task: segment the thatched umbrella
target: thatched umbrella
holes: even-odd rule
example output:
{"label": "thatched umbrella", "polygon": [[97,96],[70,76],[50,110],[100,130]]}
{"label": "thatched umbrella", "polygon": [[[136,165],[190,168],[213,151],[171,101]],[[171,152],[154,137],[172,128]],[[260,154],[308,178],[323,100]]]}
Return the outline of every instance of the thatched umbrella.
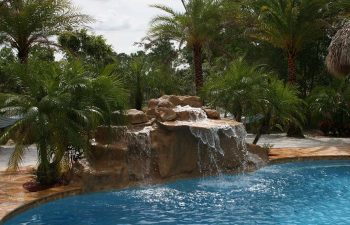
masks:
{"label": "thatched umbrella", "polygon": [[333,38],[328,50],[329,50],[329,53],[326,60],[327,66],[329,70],[332,74],[345,76],[350,74],[350,24],[347,24],[344,28],[340,29]]}

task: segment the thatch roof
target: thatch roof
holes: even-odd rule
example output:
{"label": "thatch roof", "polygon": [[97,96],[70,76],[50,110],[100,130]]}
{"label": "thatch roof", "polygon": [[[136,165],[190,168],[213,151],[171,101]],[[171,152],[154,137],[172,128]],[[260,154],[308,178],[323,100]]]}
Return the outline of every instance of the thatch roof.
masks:
{"label": "thatch roof", "polygon": [[349,75],[350,73],[350,23],[343,28],[339,30],[333,38],[333,39],[329,47],[329,53],[326,60],[327,66],[330,72],[336,75]]}

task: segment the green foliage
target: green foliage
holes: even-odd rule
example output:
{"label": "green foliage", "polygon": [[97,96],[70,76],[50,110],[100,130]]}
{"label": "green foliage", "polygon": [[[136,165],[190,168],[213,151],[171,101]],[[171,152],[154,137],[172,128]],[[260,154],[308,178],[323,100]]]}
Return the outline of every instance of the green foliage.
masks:
{"label": "green foliage", "polygon": [[235,118],[240,122],[242,115],[251,115],[255,114],[262,100],[260,93],[263,88],[263,84],[269,74],[263,72],[260,66],[250,66],[241,58],[232,63],[225,72],[216,74],[207,84],[203,89],[203,93],[209,100],[212,106],[220,107],[223,108],[235,116]]}
{"label": "green foliage", "polygon": [[51,63],[47,62],[31,62],[27,65],[15,64],[9,73],[14,77],[13,81],[20,88],[17,93],[6,93],[6,100],[1,106],[0,111],[2,116],[18,118],[17,122],[5,130],[0,137],[0,142],[5,142],[10,139],[14,140],[16,144],[15,150],[10,159],[9,168],[16,169],[21,161],[27,145],[36,144],[39,155],[39,174],[47,178],[46,182],[58,179],[52,177],[52,165],[62,166],[70,160],[68,150],[73,149],[82,151],[88,155],[89,143],[92,133],[97,126],[103,124],[111,124],[111,113],[116,110],[122,110],[124,106],[126,97],[125,92],[119,80],[107,73],[103,73],[97,76],[89,76],[82,66],[76,62]]}
{"label": "green foliage", "polygon": [[296,60],[301,51],[309,44],[326,36],[328,29],[332,28],[332,26],[340,21],[339,17],[350,10],[350,8],[344,8],[343,1],[311,0],[253,0],[251,6],[256,14],[256,18],[258,18],[258,22],[255,28],[252,36],[261,41],[269,43],[274,46],[283,50],[288,58],[288,81],[292,83],[296,83],[296,72],[297,74]]}
{"label": "green foliage", "polygon": [[314,89],[308,98],[309,107],[313,117],[317,117],[321,120],[329,120],[334,122],[338,125],[344,124],[346,122],[350,122],[350,104],[349,106],[350,98],[350,88],[348,80],[344,79],[334,80],[330,86],[319,86]]}
{"label": "green foliage", "polygon": [[53,45],[55,42],[50,41],[49,38],[60,33],[68,27],[77,27],[92,20],[88,16],[78,13],[69,0],[61,0],[57,1],[49,0],[8,0],[4,1],[0,1],[0,43],[4,43],[16,49],[18,57],[22,63],[26,62],[31,49],[35,45]]}
{"label": "green foliage", "polygon": [[285,128],[291,122],[300,126],[304,119],[303,110],[304,102],[299,98],[296,88],[286,85],[281,81],[275,78],[272,74],[265,72],[262,67],[248,65],[242,58],[233,62],[223,74],[219,74],[208,83],[203,90],[203,94],[209,101],[213,105],[224,109],[234,115],[237,120],[241,121],[242,117],[246,117],[246,122],[252,123],[248,118],[254,118],[258,119],[261,114],[263,119],[258,120],[259,127],[258,135],[269,130],[271,126],[275,126],[279,124]]}
{"label": "green foliage", "polygon": [[58,38],[59,45],[63,48],[65,52],[68,57],[76,57],[83,61],[86,67],[93,70],[97,71],[101,69],[109,64],[115,63],[116,54],[113,50],[111,45],[107,44],[105,38],[99,35],[89,34],[86,28],[78,31],[66,31],[60,34]]}
{"label": "green foliage", "polygon": [[222,26],[222,7],[223,1],[217,0],[190,0],[186,2],[184,0],[183,3],[185,10],[184,12],[178,12],[164,5],[153,5],[153,7],[161,10],[166,14],[157,16],[151,21],[151,27],[149,33],[149,37],[152,39],[166,38],[177,41],[181,44],[179,45],[185,44],[193,52],[193,65],[195,76],[196,87],[197,91],[203,86],[203,73],[202,68],[203,48],[207,46],[221,30]]}

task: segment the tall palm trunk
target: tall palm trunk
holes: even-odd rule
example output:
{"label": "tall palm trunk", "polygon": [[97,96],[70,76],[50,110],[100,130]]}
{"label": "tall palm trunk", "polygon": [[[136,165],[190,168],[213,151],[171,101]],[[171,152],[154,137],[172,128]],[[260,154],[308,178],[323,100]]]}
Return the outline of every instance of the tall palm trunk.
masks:
{"label": "tall palm trunk", "polygon": [[29,55],[29,48],[25,47],[21,48],[16,49],[18,50],[17,56],[20,61],[20,63],[25,64],[27,63]]}
{"label": "tall palm trunk", "polygon": [[196,90],[196,94],[198,94],[200,90],[203,86],[203,79],[202,60],[202,48],[201,44],[194,44],[193,47],[194,66],[195,80]]}
{"label": "tall palm trunk", "polygon": [[[289,50],[288,53],[288,83],[291,85],[296,85],[297,81],[297,76],[296,78],[297,73],[296,62],[296,50]],[[291,122],[288,129],[287,134],[288,137],[304,138],[304,135],[302,129],[293,123]]]}
{"label": "tall palm trunk", "polygon": [[296,56],[295,51],[291,51],[289,52],[288,53],[288,83],[292,85],[296,84],[297,80],[296,73],[297,73],[296,64]]}

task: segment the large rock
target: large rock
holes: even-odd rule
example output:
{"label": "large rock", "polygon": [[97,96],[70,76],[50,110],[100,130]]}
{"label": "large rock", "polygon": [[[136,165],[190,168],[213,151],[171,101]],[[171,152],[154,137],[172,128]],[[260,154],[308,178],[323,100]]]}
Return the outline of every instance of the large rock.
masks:
{"label": "large rock", "polygon": [[161,121],[165,122],[166,121],[174,121],[177,117],[177,115],[175,111],[169,108],[161,107],[159,109],[158,107],[158,112],[157,114]]}
{"label": "large rock", "polygon": [[151,99],[150,101],[149,99],[148,106],[149,109],[153,109],[157,107],[159,103],[159,100],[157,99]]}
{"label": "large rock", "polygon": [[147,180],[167,181],[172,179],[208,175],[216,175],[219,171],[223,173],[230,173],[259,168],[268,161],[268,151],[257,146],[250,145],[246,147],[245,140],[246,133],[242,124],[232,120],[222,119],[217,111],[202,108],[202,103],[199,97],[187,96],[165,96],[149,101],[149,108],[144,112],[136,110],[128,110],[127,116],[131,124],[127,127],[98,127],[95,137],[96,143],[93,144],[88,165],[82,174],[83,186],[89,188],[95,188],[108,185],[126,185]]}
{"label": "large rock", "polygon": [[206,108],[202,109],[204,110],[206,114],[209,119],[213,119],[217,120],[220,119],[220,113],[216,110]]}
{"label": "large rock", "polygon": [[181,102],[181,106],[185,106],[188,105],[192,107],[199,108],[203,106],[203,104],[200,98],[196,96],[179,96],[179,98]]}
{"label": "large rock", "polygon": [[139,124],[146,123],[148,120],[147,115],[142,111],[140,111],[135,109],[131,109],[127,111],[127,116],[129,123],[134,124]]}
{"label": "large rock", "polygon": [[169,95],[165,95],[158,99],[154,99],[150,100],[148,106],[149,108],[162,107],[173,108],[177,106],[187,106],[187,105],[192,107],[199,108],[203,106],[203,104],[200,98],[196,96],[179,96]]}
{"label": "large rock", "polygon": [[125,126],[101,126],[97,128],[95,135],[95,141],[100,144],[114,144],[122,142],[125,140],[125,136],[127,131],[127,127]]}

